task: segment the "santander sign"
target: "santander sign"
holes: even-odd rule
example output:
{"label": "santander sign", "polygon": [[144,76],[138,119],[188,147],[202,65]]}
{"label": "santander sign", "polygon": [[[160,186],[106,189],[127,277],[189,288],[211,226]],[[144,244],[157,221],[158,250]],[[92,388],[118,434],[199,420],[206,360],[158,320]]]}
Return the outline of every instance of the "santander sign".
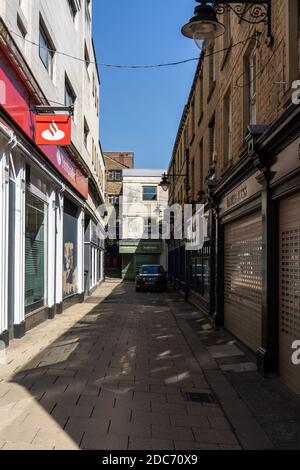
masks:
{"label": "santander sign", "polygon": [[36,133],[35,140],[37,145],[51,145],[56,144],[62,146],[67,146],[71,144],[71,117],[68,115],[36,115]]}

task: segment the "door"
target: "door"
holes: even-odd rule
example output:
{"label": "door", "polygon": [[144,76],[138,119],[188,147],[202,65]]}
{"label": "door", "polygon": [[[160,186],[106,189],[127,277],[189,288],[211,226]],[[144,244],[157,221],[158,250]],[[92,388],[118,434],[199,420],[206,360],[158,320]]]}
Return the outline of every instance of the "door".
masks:
{"label": "door", "polygon": [[249,216],[244,217],[226,225],[224,237],[225,241],[224,248],[224,313],[225,327],[255,352],[261,345],[261,317],[262,295],[262,233],[261,214],[257,213]]}
{"label": "door", "polygon": [[300,195],[298,194],[280,202],[279,247],[279,308],[279,366],[280,374],[283,380],[291,389],[300,395],[300,365],[294,365],[292,361],[292,353],[293,355],[292,343],[296,340],[300,340]]}

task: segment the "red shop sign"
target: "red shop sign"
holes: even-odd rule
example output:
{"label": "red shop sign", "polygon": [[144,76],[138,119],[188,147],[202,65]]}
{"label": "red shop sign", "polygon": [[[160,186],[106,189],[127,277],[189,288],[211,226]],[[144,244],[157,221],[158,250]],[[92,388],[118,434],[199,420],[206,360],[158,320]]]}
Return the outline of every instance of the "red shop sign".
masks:
{"label": "red shop sign", "polygon": [[71,144],[71,115],[36,115],[35,137],[35,141],[37,145],[51,145],[55,144],[61,146],[67,146]]}

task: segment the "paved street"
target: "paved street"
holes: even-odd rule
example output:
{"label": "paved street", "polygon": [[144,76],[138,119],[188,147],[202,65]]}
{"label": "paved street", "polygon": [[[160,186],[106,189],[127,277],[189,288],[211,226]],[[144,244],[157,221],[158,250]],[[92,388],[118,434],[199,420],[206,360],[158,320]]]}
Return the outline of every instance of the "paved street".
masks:
{"label": "paved street", "polygon": [[[135,293],[134,284],[111,279],[104,284],[83,304],[72,307],[62,315],[37,327],[20,340],[13,341],[6,355],[7,365],[0,365],[0,446],[1,450],[20,449],[191,449],[225,449],[258,448],[265,449],[280,447],[282,441],[269,425],[272,420],[260,420],[251,409],[251,396],[243,396],[243,387],[237,392],[241,376],[244,384],[259,386],[261,400],[269,400],[263,393],[264,384],[274,384],[258,377],[254,365],[225,333],[213,332],[202,317],[175,293],[157,294]],[[300,403],[293,397],[293,431],[299,437],[296,416],[300,417]],[[289,436],[290,442],[296,447],[298,438]],[[273,390],[274,404],[277,400]],[[276,388],[280,382],[276,379]],[[284,412],[284,405],[279,409]]]}

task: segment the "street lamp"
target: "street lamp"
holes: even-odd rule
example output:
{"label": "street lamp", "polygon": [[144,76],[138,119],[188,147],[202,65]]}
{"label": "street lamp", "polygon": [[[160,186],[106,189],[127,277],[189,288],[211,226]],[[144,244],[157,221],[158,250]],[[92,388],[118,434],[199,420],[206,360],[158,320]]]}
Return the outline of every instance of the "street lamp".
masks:
{"label": "street lamp", "polygon": [[171,182],[170,182],[166,173],[164,173],[162,177],[162,179],[159,185],[163,190],[163,191],[167,192],[169,189],[171,185]]}
{"label": "street lamp", "polygon": [[226,29],[225,25],[218,20],[217,15],[222,15],[226,12],[232,12],[242,21],[252,24],[264,24],[267,30],[267,44],[271,45],[273,41],[271,29],[271,0],[260,0],[252,1],[242,0],[226,1],[228,0],[220,1],[196,0],[200,4],[195,9],[195,16],[191,18],[189,22],[182,27],[182,34],[187,37],[194,40],[197,46],[202,50],[203,40],[215,39],[225,33]]}

